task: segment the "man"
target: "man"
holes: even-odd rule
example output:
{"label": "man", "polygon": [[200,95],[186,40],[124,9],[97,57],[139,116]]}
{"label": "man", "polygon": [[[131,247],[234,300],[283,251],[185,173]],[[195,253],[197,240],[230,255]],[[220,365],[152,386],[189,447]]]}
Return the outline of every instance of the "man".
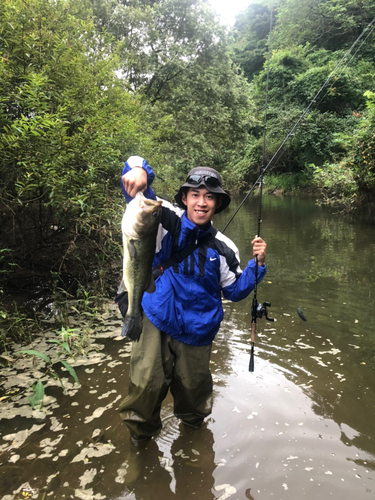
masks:
{"label": "man", "polygon": [[[212,341],[219,329],[223,316],[221,293],[229,300],[238,301],[247,297],[254,287],[256,263],[254,259],[249,262],[244,271],[240,270],[238,249],[231,240],[215,229],[211,222],[213,215],[225,209],[231,201],[229,195],[223,190],[221,176],[216,170],[206,167],[197,167],[192,170],[174,198],[180,209],[163,200],[161,221],[157,238],[154,266],[161,264],[193,242],[197,245],[183,260],[167,268],[156,281],[156,292],[144,294],[142,305],[144,313],[142,334],[139,342],[133,342],[131,355],[129,393],[120,406],[120,413],[130,431],[133,442],[137,443],[148,440],[161,430],[160,408],[170,388],[174,400],[174,414],[187,426],[199,428],[212,409],[212,380],[209,368]],[[127,203],[141,190],[147,198],[156,198],[150,186],[154,177],[152,169],[143,158],[132,155],[125,164],[122,177],[122,187]],[[265,276],[266,242],[257,237],[252,241],[253,253],[258,258],[258,282]]]}

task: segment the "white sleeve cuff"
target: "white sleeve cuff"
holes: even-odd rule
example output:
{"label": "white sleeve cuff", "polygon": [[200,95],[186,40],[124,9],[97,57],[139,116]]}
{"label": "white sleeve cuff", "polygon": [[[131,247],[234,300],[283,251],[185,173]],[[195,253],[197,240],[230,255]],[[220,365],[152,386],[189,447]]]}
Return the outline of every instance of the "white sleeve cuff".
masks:
{"label": "white sleeve cuff", "polygon": [[142,157],[138,156],[132,156],[128,158],[127,162],[130,168],[139,167],[143,168],[142,167],[144,159]]}

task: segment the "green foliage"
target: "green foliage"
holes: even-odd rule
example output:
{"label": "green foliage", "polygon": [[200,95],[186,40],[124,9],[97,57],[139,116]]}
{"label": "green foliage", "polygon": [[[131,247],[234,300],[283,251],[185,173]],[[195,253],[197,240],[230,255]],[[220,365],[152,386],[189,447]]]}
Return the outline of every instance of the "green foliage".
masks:
{"label": "green foliage", "polygon": [[37,407],[42,407],[44,398],[45,390],[43,383],[39,380],[32,386],[34,393],[32,397],[27,396],[29,400],[31,406],[33,410]]}
{"label": "green foliage", "polygon": [[[265,55],[271,46],[265,161],[269,161],[348,48],[375,15],[375,8],[372,0],[324,0],[283,1],[277,8],[265,0],[252,4],[239,16],[231,33],[219,24],[207,2],[199,0],[12,0],[0,0],[0,198],[1,222],[0,291],[15,280],[15,272],[26,281],[28,270],[48,276],[52,288],[65,290],[69,297],[79,299],[74,306],[79,313],[96,318],[96,297],[104,293],[114,293],[111,275],[117,272],[114,262],[121,262],[120,222],[124,205],[119,184],[119,174],[124,160],[131,154],[144,155],[156,171],[155,190],[170,199],[188,170],[200,164],[216,167],[221,171],[227,187],[233,192],[244,190],[257,178],[262,160],[265,91],[267,78]],[[369,31],[356,51],[335,76],[286,145],[271,172],[299,174],[311,162],[331,179],[347,168],[359,190],[370,192],[374,186],[373,165],[374,129],[373,92],[374,84],[374,35]],[[19,339],[25,322],[1,307],[0,318],[14,320]],[[315,180],[325,183],[322,172],[315,170]],[[275,26],[269,37],[271,7]]]}
{"label": "green foliage", "polygon": [[161,192],[170,195],[188,169],[199,164],[215,165],[220,169],[241,157],[253,119],[248,86],[229,56],[228,39],[224,28],[215,21],[213,12],[200,0],[169,0],[157,2],[96,0],[92,2],[73,0],[33,0],[29,2],[0,0],[0,52],[0,206],[4,221],[0,229],[2,245],[12,251],[13,261],[22,273],[25,268],[46,268],[70,281],[73,275],[75,279],[74,293],[84,287],[92,296],[107,292],[112,262],[120,257],[120,221],[123,209],[119,180],[122,162],[131,154],[140,154],[148,159],[159,175]]}
{"label": "green foliage", "polygon": [[347,167],[353,170],[357,184],[360,190],[367,196],[371,195],[375,187],[375,92],[368,91],[364,94],[367,99],[367,112],[360,117],[358,130],[353,139],[352,146],[346,159],[346,163]]}
{"label": "green foliage", "polygon": [[249,82],[263,67],[267,52],[267,40],[270,30],[270,11],[268,6],[258,3],[253,3],[248,6],[246,10],[237,16],[233,31],[234,41],[232,45],[233,55],[234,62],[240,66]]}
{"label": "green foliage", "polygon": [[312,176],[312,181],[319,189],[326,203],[333,205],[339,205],[343,206],[349,211],[352,207],[353,203],[355,203],[358,195],[358,186],[355,181],[354,175],[352,170],[347,168],[346,163],[338,164],[330,164],[326,163],[322,168],[312,164],[307,167]]}
{"label": "green foliage", "polygon": [[314,190],[311,173],[306,170],[306,171],[295,173],[286,173],[277,175],[273,175],[273,174],[265,176],[264,185],[264,192],[273,193],[280,190],[284,193],[295,193],[303,189],[304,191],[309,190]]}
{"label": "green foliage", "polygon": [[50,363],[50,358],[46,355],[45,354],[38,351],[32,350],[22,350],[18,352],[22,353],[27,354],[31,356],[36,356],[40,358],[47,363]]}
{"label": "green foliage", "polygon": [[7,338],[9,337],[18,342],[24,342],[31,339],[34,333],[40,330],[40,326],[37,318],[29,317],[24,313],[20,311],[15,302],[7,306],[0,300],[0,350],[2,351],[7,342]]}
{"label": "green foliage", "polygon": [[[72,337],[72,335],[76,336],[77,329],[70,329],[66,330],[63,328],[61,332],[62,337],[62,341],[55,339],[48,340],[48,342],[56,344],[58,348],[56,355],[52,358],[41,352],[36,350],[22,350],[18,351],[18,354],[24,354],[38,358],[45,362],[47,366],[46,373],[45,374],[59,380],[63,388],[63,383],[53,367],[56,363],[61,363],[66,370],[73,378],[78,385],[81,385],[74,369],[67,360],[62,358],[67,356],[71,357],[72,353],[69,341]],[[43,404],[43,400],[45,391],[43,382],[39,379],[36,383],[33,384],[32,388],[34,392],[33,397],[27,396],[33,409],[38,406],[41,408]]]}
{"label": "green foliage", "polygon": [[[255,180],[259,168],[262,149],[263,114],[267,76],[269,84],[267,116],[266,163],[274,154],[305,111],[310,110],[295,130],[270,168],[277,176],[274,182],[282,184],[283,172],[294,173],[305,172],[305,165],[314,163],[315,169],[309,168],[315,186],[320,187],[327,200],[331,197],[335,203],[343,203],[347,199],[350,207],[363,198],[360,194],[367,190],[368,197],[374,184],[372,150],[374,125],[370,107],[366,104],[367,90],[374,87],[374,32],[366,27],[375,16],[375,7],[372,1],[342,0],[333,3],[314,0],[288,0],[280,4],[275,15],[275,27],[268,40],[272,49],[268,76],[266,61],[262,70],[256,69],[249,73],[254,101],[259,111],[246,150],[246,157],[235,165],[234,172],[238,179],[243,175],[247,182]],[[249,16],[250,12],[267,13],[268,3],[262,2],[237,18],[234,34],[233,49],[244,72],[248,71],[247,62],[251,61],[252,51],[258,45],[264,47],[262,56],[266,55],[265,17],[258,17],[259,26]],[[362,41],[348,57],[346,51],[364,30]],[[249,47],[248,60],[245,50],[241,53],[244,47]],[[341,60],[340,68],[332,73]]]}
{"label": "green foliage", "polygon": [[329,50],[346,50],[374,18],[374,4],[372,0],[338,0],[333,2],[329,0],[288,0],[280,3],[278,10],[278,21],[273,40],[273,46],[278,48],[309,43],[319,48],[323,47]]}
{"label": "green foliage", "polygon": [[61,335],[61,342],[56,339],[49,341],[55,343],[60,346],[59,354],[68,354],[73,357],[77,354],[83,354],[88,344],[88,335],[79,329],[75,328],[69,328],[61,327],[61,332],[58,333]]}
{"label": "green foliage", "polygon": [[110,55],[108,35],[97,35],[84,3],[40,0],[8,2],[1,0],[0,48],[3,55],[0,65],[1,84],[0,89],[0,197],[4,223],[1,229],[2,243],[12,249],[15,262],[22,266],[28,261],[36,265],[48,266],[58,272],[65,271],[70,267],[72,273],[87,281],[87,261],[95,262],[95,252],[103,258],[111,258],[118,247],[112,243],[112,234],[118,233],[119,207],[118,173],[120,169],[120,158],[139,148],[141,143],[147,149],[147,127],[141,118],[142,106],[128,90],[126,83],[117,77],[118,60],[116,54]]}

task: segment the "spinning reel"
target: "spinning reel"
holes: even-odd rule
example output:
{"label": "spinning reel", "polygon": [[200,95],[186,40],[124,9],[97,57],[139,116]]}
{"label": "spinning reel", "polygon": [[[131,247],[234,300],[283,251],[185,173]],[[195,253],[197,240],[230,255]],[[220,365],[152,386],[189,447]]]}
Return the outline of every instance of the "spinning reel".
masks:
{"label": "spinning reel", "polygon": [[[270,317],[268,317],[268,312],[267,308],[271,306],[271,302],[263,302],[263,304],[259,303],[255,300],[256,301],[253,300],[252,308],[251,309],[252,317],[260,318],[260,319],[265,316],[267,321],[274,322],[274,318]],[[255,311],[254,309],[255,306]]]}

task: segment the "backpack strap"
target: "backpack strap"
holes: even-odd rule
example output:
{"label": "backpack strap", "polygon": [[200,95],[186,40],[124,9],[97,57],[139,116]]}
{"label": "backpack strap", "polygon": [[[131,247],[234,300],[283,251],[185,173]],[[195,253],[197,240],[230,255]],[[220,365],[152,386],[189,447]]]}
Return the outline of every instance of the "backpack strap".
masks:
{"label": "backpack strap", "polygon": [[173,253],[172,256],[160,264],[154,267],[152,271],[155,279],[159,277],[165,270],[174,265],[181,263],[184,259],[190,255],[203,243],[212,236],[215,237],[218,231],[214,226],[211,226],[210,234],[206,235],[195,242],[187,245],[181,250]]}
{"label": "backpack strap", "polygon": [[[191,254],[203,243],[212,236],[215,237],[218,231],[214,226],[211,226],[211,230],[209,234],[203,237],[195,243],[191,243],[187,245],[180,251],[175,253],[168,259],[156,267],[152,269],[154,279],[158,278],[164,271],[175,264],[178,264]],[[117,294],[114,300],[118,307],[124,319],[128,308],[128,293],[125,289],[124,284],[122,279]]]}

